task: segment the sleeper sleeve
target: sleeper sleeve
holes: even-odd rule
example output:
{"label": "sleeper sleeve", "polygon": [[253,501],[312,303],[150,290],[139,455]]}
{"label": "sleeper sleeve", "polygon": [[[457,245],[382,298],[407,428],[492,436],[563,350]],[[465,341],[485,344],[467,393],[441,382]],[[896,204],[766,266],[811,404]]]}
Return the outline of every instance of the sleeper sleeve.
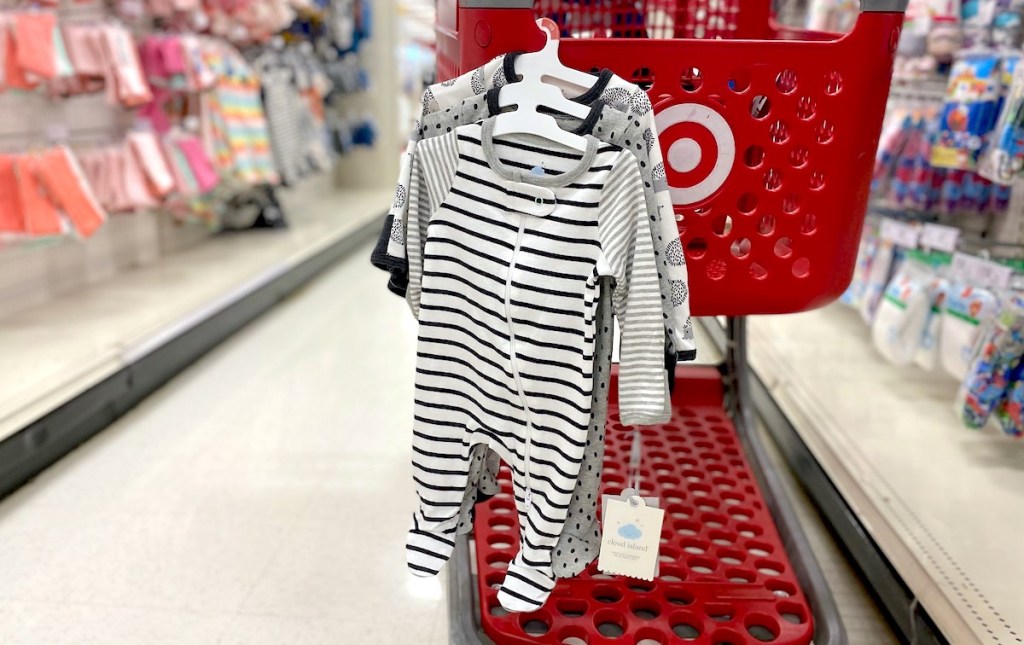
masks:
{"label": "sleeper sleeve", "polygon": [[410,181],[410,192],[408,200],[408,219],[406,227],[406,250],[408,261],[408,284],[406,298],[414,315],[418,319],[427,239],[427,228],[431,217],[451,187],[458,162],[457,135],[455,131],[445,135],[420,142],[411,160]]}
{"label": "sleeper sleeve", "polygon": [[680,360],[693,360],[696,356],[696,347],[690,314],[688,275],[676,220],[662,152],[658,136],[657,122],[647,92],[637,87],[617,107],[627,112],[631,127],[638,131],[629,139],[634,151],[647,153],[641,173],[645,186],[654,191],[655,206],[651,213],[651,229],[662,275],[662,287],[666,296],[666,326],[670,341]]}
{"label": "sleeper sleeve", "polygon": [[393,202],[385,218],[384,224],[371,257],[372,264],[376,267],[392,273],[399,272],[404,273],[407,269],[407,263],[405,247],[405,228],[408,212],[408,203],[412,162],[416,143],[415,139],[410,139],[400,161],[399,173]]}
{"label": "sleeper sleeve", "polygon": [[659,281],[648,219],[643,183],[635,160],[629,152],[623,151],[617,158],[603,188],[599,214],[599,231],[603,253],[615,282],[613,305],[620,328],[619,404],[622,423],[628,425],[651,425],[667,422],[671,416],[667,399],[667,383],[664,362],[664,324]]}
{"label": "sleeper sleeve", "polygon": [[406,233],[409,212],[411,172],[418,142],[422,140],[445,135],[460,125],[479,122],[489,116],[487,96],[481,95],[471,96],[458,105],[441,109],[432,97],[425,92],[423,99],[424,111],[411,135],[401,161],[394,201],[388,212],[376,246],[371,256],[371,261],[374,266],[391,273],[389,290],[406,297],[408,285],[408,261],[406,245]]}

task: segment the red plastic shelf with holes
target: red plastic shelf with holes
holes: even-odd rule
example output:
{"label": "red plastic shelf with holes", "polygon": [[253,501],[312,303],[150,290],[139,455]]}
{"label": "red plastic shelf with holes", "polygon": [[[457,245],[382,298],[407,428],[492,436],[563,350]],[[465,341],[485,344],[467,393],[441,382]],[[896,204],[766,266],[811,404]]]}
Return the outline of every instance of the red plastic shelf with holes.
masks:
{"label": "red plastic shelf with holes", "polygon": [[[595,645],[618,643],[650,645],[685,642],[737,645],[764,642],[786,645],[810,644],[813,634],[812,616],[730,419],[724,414],[721,376],[715,368],[679,368],[673,404],[675,412],[671,424],[641,429],[644,460],[641,470],[641,493],[659,497],[666,512],[661,541],[659,575],[651,582],[598,574],[595,562],[580,577],[559,581],[544,608],[528,614],[507,614],[500,606],[496,596],[507,566],[518,550],[518,531],[507,467],[501,470],[503,493],[477,506],[474,536],[483,630],[500,645],[538,644]],[[620,494],[625,484],[633,430],[618,423],[617,406],[610,406],[601,493]]]}

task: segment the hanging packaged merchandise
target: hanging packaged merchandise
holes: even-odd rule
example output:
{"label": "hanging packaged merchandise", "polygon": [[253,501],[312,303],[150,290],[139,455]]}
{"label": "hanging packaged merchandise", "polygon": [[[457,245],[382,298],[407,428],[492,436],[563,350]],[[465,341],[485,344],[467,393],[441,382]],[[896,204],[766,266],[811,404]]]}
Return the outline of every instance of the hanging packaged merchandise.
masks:
{"label": "hanging packaged merchandise", "polygon": [[963,25],[964,41],[964,48],[972,49],[990,46],[992,42],[992,28],[998,8],[999,0],[963,0],[961,13]]}
{"label": "hanging packaged merchandise", "polygon": [[892,269],[896,263],[897,249],[892,240],[882,238],[877,244],[865,284],[863,297],[859,308],[861,317],[866,323],[871,324],[890,278]]}
{"label": "hanging packaged merchandise", "polygon": [[918,186],[927,175],[926,169],[930,169],[930,145],[929,138],[926,132],[926,121],[923,115],[918,115],[906,124],[908,129],[905,142],[897,157],[889,191],[889,199],[892,204],[897,206],[908,205],[914,201]]}
{"label": "hanging packaged merchandise", "polygon": [[1012,49],[1021,45],[1021,10],[1024,5],[1020,0],[965,0],[963,9],[964,25],[964,45],[969,48],[986,47],[995,47],[1001,49]]}
{"label": "hanging packaged merchandise", "polygon": [[66,146],[58,146],[38,154],[36,168],[41,182],[50,197],[70,221],[75,232],[82,238],[91,237],[102,225],[106,219],[106,214],[96,199],[75,157]]}
{"label": "hanging packaged merchandise", "polygon": [[991,143],[979,162],[979,174],[992,181],[1005,186],[1010,184],[1014,176],[1024,168],[1024,65],[1017,64],[1015,68],[1004,99],[999,118],[994,129]]}
{"label": "hanging packaged merchandise", "polygon": [[311,173],[326,170],[330,163],[323,123],[311,110],[309,92],[315,93],[322,105],[323,96],[329,89],[329,81],[319,67],[316,71],[316,85],[302,53],[293,48],[287,50],[271,47],[256,57],[254,65],[262,84],[262,95],[274,161],[281,180],[287,184],[292,184]]}
{"label": "hanging packaged merchandise", "polygon": [[235,49],[225,49],[217,67],[219,78],[215,95],[235,173],[241,181],[251,184],[278,184],[279,176],[273,162],[267,122],[261,99],[261,86],[257,74]]}
{"label": "hanging packaged merchandise", "polygon": [[931,28],[932,18],[930,13],[928,0],[909,0],[904,13],[904,23],[897,50],[897,55],[904,58],[914,58],[924,56],[926,52],[928,34]]}
{"label": "hanging packaged merchandise", "polygon": [[104,77],[105,62],[99,38],[99,25],[84,23],[71,23],[61,25],[68,54],[76,75],[81,78],[97,81]]}
{"label": "hanging packaged merchandise", "polygon": [[943,15],[933,17],[932,25],[927,37],[927,54],[940,63],[947,63],[953,60],[955,54],[963,49],[963,33],[959,16],[955,15]]}
{"label": "hanging packaged merchandise", "polygon": [[26,232],[24,216],[18,200],[18,181],[16,169],[16,157],[12,155],[0,155],[0,238],[6,235],[22,234]]}
{"label": "hanging packaged merchandise", "polygon": [[999,66],[1000,57],[995,52],[970,52],[962,55],[953,65],[947,90],[947,98],[941,113],[938,135],[932,149],[932,166],[952,169],[973,170],[983,146],[984,138],[992,130],[998,117],[1001,81]]}
{"label": "hanging packaged merchandise", "polygon": [[963,381],[968,373],[982,324],[990,321],[999,313],[999,299],[990,291],[961,283],[953,283],[950,288],[943,316],[940,338],[940,362],[945,371],[959,381]]}
{"label": "hanging packaged merchandise", "polygon": [[36,11],[14,14],[14,28],[16,48],[16,63],[26,74],[38,80],[54,79],[57,75],[57,60],[54,37],[57,21],[56,13],[52,11]]}
{"label": "hanging packaged merchandise", "polygon": [[1019,361],[1016,369],[1011,377],[1011,384],[1004,398],[996,412],[996,417],[1004,432],[1009,435],[1017,438],[1024,437],[1024,361]]}
{"label": "hanging packaged merchandise", "polygon": [[895,110],[893,114],[889,117],[881,134],[872,178],[871,191],[877,195],[887,194],[899,159],[908,141],[913,125],[913,116],[910,112],[903,110]]}
{"label": "hanging packaged merchandise", "polygon": [[841,297],[841,302],[849,306],[859,310],[864,299],[871,266],[880,241],[876,227],[867,224],[862,231],[858,254],[853,277],[850,285]]}
{"label": "hanging packaged merchandise", "polygon": [[1024,10],[1024,3],[1020,0],[998,0],[992,21],[991,34],[991,42],[994,47],[1003,50],[1012,50],[1020,47],[1022,36],[1022,10]]}
{"label": "hanging packaged merchandise", "polygon": [[942,314],[951,285],[947,278],[937,275],[929,281],[927,288],[931,298],[930,306],[927,317],[917,350],[914,355],[914,362],[923,369],[930,371],[938,370],[940,363],[940,343],[942,324]]}
{"label": "hanging packaged merchandise", "polygon": [[152,101],[153,96],[145,77],[132,34],[121,24],[109,24],[100,29],[102,50],[105,58],[105,80],[108,99],[112,105],[121,105],[132,108],[144,105]]}
{"label": "hanging packaged merchandise", "polygon": [[859,4],[854,0],[811,0],[808,10],[807,28],[811,30],[838,33],[846,33],[852,28],[859,11]]}
{"label": "hanging packaged merchandise", "polygon": [[18,184],[19,203],[24,218],[26,234],[33,237],[43,237],[63,235],[66,231],[65,226],[60,217],[58,211],[50,199],[46,196],[38,176],[40,161],[35,155],[22,155],[17,159],[15,167]]}
{"label": "hanging packaged merchandise", "polygon": [[[913,361],[919,366],[932,372],[938,368],[940,360],[939,356],[942,315],[950,287],[949,273],[952,257],[948,252],[924,250],[912,250],[908,252],[909,262],[917,265],[928,297],[928,309],[923,327],[913,355]],[[955,248],[958,233],[955,228],[926,225],[922,231],[921,246],[925,248],[935,245],[947,248]],[[949,237],[951,233],[957,236],[953,240]]]}
{"label": "hanging packaged merchandise", "polygon": [[31,90],[38,86],[39,82],[38,78],[27,73],[19,63],[18,56],[18,45],[19,39],[14,29],[14,17],[0,14],[0,30],[3,34],[4,48],[3,61],[4,65],[3,74],[3,89]]}
{"label": "hanging packaged merchandise", "polygon": [[984,213],[988,211],[991,194],[991,183],[973,172],[964,172],[963,177],[963,182],[958,202],[953,210],[968,213]]}
{"label": "hanging packaged merchandise", "polygon": [[162,198],[170,194],[174,186],[174,179],[168,166],[158,139],[154,133],[149,131],[137,131],[127,134],[127,143],[132,154],[144,173],[147,184],[155,197]]}
{"label": "hanging packaged merchandise", "polygon": [[962,419],[968,427],[979,428],[985,425],[1010,391],[1024,355],[1024,302],[1019,296],[1008,299],[999,315],[991,317],[983,328],[974,347],[969,366],[958,396],[957,406],[961,411]]}
{"label": "hanging packaged merchandise", "polygon": [[931,143],[935,135],[935,127],[937,123],[937,112],[926,110],[921,114],[920,127],[922,134],[922,139],[913,163],[907,189],[907,205],[918,210],[927,211],[933,208],[937,198],[935,194],[936,176],[937,170],[931,164]]}
{"label": "hanging packaged merchandise", "polygon": [[925,329],[931,305],[931,300],[927,287],[929,277],[925,271],[914,262],[906,261],[887,286],[872,323],[872,337],[874,345],[884,358],[894,365],[903,366],[911,364]]}

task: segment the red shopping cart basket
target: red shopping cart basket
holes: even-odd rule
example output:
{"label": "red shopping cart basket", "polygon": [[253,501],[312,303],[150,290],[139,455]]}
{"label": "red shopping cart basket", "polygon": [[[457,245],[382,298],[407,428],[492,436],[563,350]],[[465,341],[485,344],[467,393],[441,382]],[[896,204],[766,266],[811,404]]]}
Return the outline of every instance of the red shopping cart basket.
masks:
{"label": "red shopping cart basket", "polygon": [[[641,430],[645,453],[642,492],[659,496],[667,509],[660,576],[651,583],[600,576],[593,566],[577,579],[559,581],[548,605],[531,614],[507,615],[497,605],[495,588],[519,543],[507,493],[478,506],[471,557],[457,551],[450,587],[454,643],[665,644],[683,642],[720,645],[761,643],[845,645],[846,639],[833,602],[758,434],[752,431],[743,315],[796,312],[823,305],[840,296],[852,277],[905,0],[862,0],[862,12],[850,34],[813,33],[777,25],[766,0],[731,0],[444,0],[438,4],[438,71],[442,81],[476,67],[504,52],[537,50],[545,40],[534,20],[552,18],[562,33],[562,62],[584,70],[606,68],[647,88],[654,108],[676,215],[687,258],[693,315],[732,317],[719,340],[727,355],[718,370],[698,367],[678,368],[673,423]],[[611,403],[602,491],[621,491],[631,431],[617,423]]]}
{"label": "red shopping cart basket", "polygon": [[[795,312],[818,307],[839,297],[851,279],[869,193],[870,175],[888,93],[893,57],[902,24],[901,11],[863,11],[851,32],[845,35],[816,33],[780,27],[769,16],[769,0],[738,0],[477,0],[449,0],[438,5],[438,68],[441,79],[449,78],[511,50],[538,50],[545,38],[534,23],[537,16],[553,18],[565,36],[559,48],[564,63],[582,69],[607,68],[646,87],[655,106],[666,167],[690,275],[694,315],[734,315]],[[680,38],[697,34],[717,39]]]}

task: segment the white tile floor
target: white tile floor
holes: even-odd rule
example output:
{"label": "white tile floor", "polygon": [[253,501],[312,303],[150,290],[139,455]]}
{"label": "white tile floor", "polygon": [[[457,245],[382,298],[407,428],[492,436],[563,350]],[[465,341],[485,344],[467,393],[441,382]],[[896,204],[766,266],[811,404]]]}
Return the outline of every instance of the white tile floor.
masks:
{"label": "white tile floor", "polygon": [[[172,645],[440,644],[448,642],[443,581],[414,579],[405,571],[402,547],[411,500],[408,421],[412,412],[413,327],[404,303],[384,290],[384,275],[369,266],[367,247],[214,351],[118,422],[0,504],[0,643],[7,645]],[[872,636],[851,640],[856,645],[889,643],[875,610],[867,605],[853,610],[873,625]],[[832,576],[853,589],[862,603],[865,596],[847,569]],[[819,526],[816,544],[827,557],[839,557]]]}

